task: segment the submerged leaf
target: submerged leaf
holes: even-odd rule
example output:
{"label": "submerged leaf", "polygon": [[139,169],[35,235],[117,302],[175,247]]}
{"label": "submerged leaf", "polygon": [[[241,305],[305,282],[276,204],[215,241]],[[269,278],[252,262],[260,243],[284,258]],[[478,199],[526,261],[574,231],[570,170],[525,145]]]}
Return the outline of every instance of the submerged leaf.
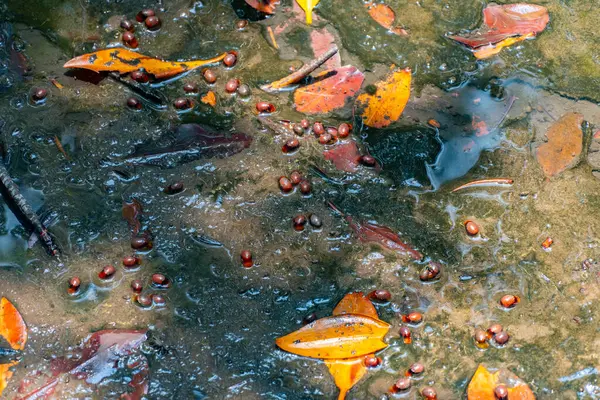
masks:
{"label": "submerged leaf", "polygon": [[550,127],[546,134],[548,141],[540,146],[536,152],[536,158],[548,178],[556,175],[575,165],[578,162],[583,149],[583,137],[582,124],[584,120],[583,115],[576,113],[567,113],[560,118],[555,124]]}
{"label": "submerged leaf", "polygon": [[534,35],[530,33],[526,35],[517,37],[511,37],[503,40],[495,44],[491,44],[487,46],[483,46],[476,49],[473,53],[477,59],[485,59],[500,53],[503,48],[510,46],[514,44],[528,39],[533,37]]}
{"label": "submerged leaf", "polygon": [[225,53],[217,57],[206,60],[180,61],[165,61],[140,54],[136,52],[122,48],[111,48],[101,50],[76,57],[64,64],[64,68],[79,68],[88,69],[96,72],[105,71],[117,71],[122,74],[132,72],[142,68],[148,73],[153,75],[158,79],[168,78],[181,73],[190,71],[205,65],[221,61],[228,54]]}
{"label": "submerged leaf", "polygon": [[347,100],[353,97],[358,91],[363,83],[364,77],[363,73],[353,66],[346,66],[339,68],[325,71],[319,74],[315,78],[316,82],[298,89],[294,92],[294,100],[297,111],[310,114],[317,113],[327,113],[344,106]]}
{"label": "submerged leaf", "polygon": [[217,100],[216,97],[215,93],[213,91],[209,91],[204,95],[202,96],[201,101],[203,103],[209,105],[214,108],[216,105]]}
{"label": "submerged leaf", "polygon": [[357,170],[359,163],[360,154],[357,146],[354,141],[348,141],[348,142],[337,144],[331,148],[323,151],[325,159],[331,161],[338,170],[351,173]]}
{"label": "submerged leaf", "polygon": [[370,300],[365,296],[363,292],[356,292],[345,295],[344,298],[337,304],[332,313],[333,316],[348,314],[353,314],[364,315],[375,319],[379,319],[376,309]]}
{"label": "submerged leaf", "polygon": [[378,24],[392,32],[398,35],[407,35],[407,33],[404,29],[400,27],[394,26],[396,15],[392,8],[384,4],[378,3],[379,4],[368,3],[364,6],[366,6],[369,14]]}
{"label": "submerged leaf", "polygon": [[7,386],[8,384],[8,380],[12,377],[13,373],[9,368],[17,364],[18,363],[17,361],[6,364],[0,364],[0,395],[1,397],[2,393]]}
{"label": "submerged leaf", "polygon": [[312,12],[315,7],[319,2],[321,0],[296,0],[296,1],[305,12],[306,16],[306,23],[310,25],[311,23],[312,25]]}
{"label": "submerged leaf", "polygon": [[362,93],[357,99],[358,108],[362,108],[362,119],[367,126],[378,128],[383,128],[398,120],[404,109],[410,96],[411,72],[410,68],[405,68],[407,69],[395,71],[384,81],[377,82],[375,94]]}
{"label": "submerged leaf", "polygon": [[246,3],[253,8],[263,13],[268,14],[274,14],[276,5],[279,3],[279,0],[245,0]]}
{"label": "submerged leaf", "polygon": [[6,339],[12,348],[16,350],[23,350],[27,340],[27,327],[22,317],[18,311],[10,301],[4,297],[0,301],[0,336]]}
{"label": "submerged leaf", "polygon": [[492,373],[481,364],[480,364],[469,384],[467,391],[467,400],[496,400],[494,390],[498,385],[502,384],[506,386],[508,391],[508,400],[535,400],[535,397],[528,385],[508,370],[502,369]]}

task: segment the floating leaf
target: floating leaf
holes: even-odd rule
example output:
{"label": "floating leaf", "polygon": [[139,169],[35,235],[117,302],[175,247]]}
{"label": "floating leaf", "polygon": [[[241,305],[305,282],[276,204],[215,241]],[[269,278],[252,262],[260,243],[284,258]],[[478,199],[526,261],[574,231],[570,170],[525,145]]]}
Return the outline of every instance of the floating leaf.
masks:
{"label": "floating leaf", "polygon": [[276,5],[279,3],[279,0],[245,0],[246,3],[251,7],[263,13],[268,14],[274,14]]}
{"label": "floating leaf", "polygon": [[319,113],[327,113],[339,108],[343,107],[348,99],[353,97],[358,91],[363,83],[364,77],[363,73],[353,66],[346,66],[339,68],[325,71],[314,77],[316,82],[296,90],[294,94],[294,100],[297,111],[310,114]]}
{"label": "floating leaf", "polygon": [[546,176],[551,177],[556,175],[577,164],[583,149],[583,137],[582,124],[584,120],[583,115],[576,113],[567,113],[560,118],[555,124],[550,127],[546,134],[548,141],[540,146],[536,152],[536,157]]}
{"label": "floating leaf", "polygon": [[347,142],[337,144],[331,148],[323,151],[325,159],[331,161],[338,170],[351,173],[356,171],[359,163],[360,154],[357,146],[354,141],[349,141]]}
{"label": "floating leaf", "polygon": [[495,44],[491,44],[487,46],[483,46],[476,49],[473,53],[477,59],[483,59],[488,58],[497,54],[505,47],[510,46],[514,44],[528,39],[534,37],[532,33],[526,35],[517,37],[511,37],[503,40]]}
{"label": "floating leaf", "polygon": [[315,7],[319,2],[321,0],[296,0],[296,1],[304,11],[306,15],[306,23],[310,25],[311,23],[312,25],[312,12]]}
{"label": "floating leaf", "polygon": [[449,37],[471,48],[476,48],[500,42],[512,36],[535,35],[545,29],[549,20],[549,16],[548,11],[545,7],[531,4],[521,3],[504,5],[490,4],[483,10],[484,18],[482,26],[476,30],[466,35],[454,35]]}
{"label": "floating leaf", "polygon": [[390,7],[384,4],[379,3],[375,4],[371,3],[367,3],[366,6],[369,14],[378,24],[392,32],[398,35],[407,35],[407,32],[402,28],[394,25],[396,17],[394,10]]}
{"label": "floating leaf", "polygon": [[9,370],[9,368],[17,364],[19,362],[15,361],[7,364],[0,364],[0,395],[1,397],[2,393],[7,386],[8,384],[8,380],[12,377],[13,373],[13,372]]}
{"label": "floating leaf", "polygon": [[117,71],[122,74],[131,72],[142,68],[148,73],[153,75],[158,79],[168,78],[181,73],[190,71],[205,65],[221,61],[228,54],[225,53],[217,57],[206,60],[180,61],[165,61],[140,54],[133,51],[121,48],[110,48],[101,50],[76,57],[64,64],[64,68],[79,68],[88,69],[96,72],[105,71]]}
{"label": "floating leaf", "polygon": [[208,105],[209,105],[214,108],[216,105],[216,96],[214,92],[212,91],[208,91],[203,97],[202,95],[201,102]]}
{"label": "floating leaf", "polygon": [[498,385],[502,384],[506,386],[508,391],[508,400],[535,400],[535,397],[528,385],[508,370],[501,369],[493,373],[487,370],[484,366],[480,364],[469,384],[467,391],[467,400],[496,400],[494,390]]}
{"label": "floating leaf", "polygon": [[16,350],[23,350],[27,340],[27,327],[21,315],[11,302],[7,299],[3,297],[0,301],[0,336],[4,337],[12,348]]}
{"label": "floating leaf", "polygon": [[411,72],[410,67],[403,70],[395,71],[384,81],[377,82],[375,94],[362,93],[357,99],[357,103],[358,107],[363,109],[362,114],[362,119],[367,126],[378,128],[383,128],[398,120],[406,105],[410,96]]}

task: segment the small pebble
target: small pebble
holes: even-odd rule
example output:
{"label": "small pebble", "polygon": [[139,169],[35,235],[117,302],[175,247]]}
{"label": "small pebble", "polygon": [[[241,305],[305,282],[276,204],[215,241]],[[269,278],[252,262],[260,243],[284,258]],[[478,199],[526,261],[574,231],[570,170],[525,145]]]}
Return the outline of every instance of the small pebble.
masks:
{"label": "small pebble", "polygon": [[161,22],[159,18],[155,16],[149,16],[145,21],[145,25],[149,30],[153,31],[158,30],[161,26]]}
{"label": "small pebble", "polygon": [[32,98],[33,100],[38,102],[43,100],[47,97],[48,93],[46,89],[42,88],[38,88],[36,89],[35,89],[32,95]]}
{"label": "small pebble", "polygon": [[364,155],[360,157],[360,160],[359,160],[362,165],[370,167],[374,167],[376,164],[377,163],[375,158],[373,156],[369,155]]}
{"label": "small pebble", "polygon": [[391,293],[387,290],[381,289],[377,289],[369,293],[367,297],[373,301],[375,301],[383,303],[389,302],[391,299]]}
{"label": "small pebble", "polygon": [[318,136],[319,136],[325,133],[325,129],[322,123],[318,122],[315,122],[313,125],[313,133]]}
{"label": "small pebble", "polygon": [[233,53],[228,53],[223,60],[223,64],[228,67],[232,67],[236,64],[237,60],[237,55]]}
{"label": "small pebble", "polygon": [[226,83],[225,88],[226,92],[230,93],[235,93],[237,90],[240,84],[240,81],[237,79],[231,79]]}
{"label": "small pebble", "polygon": [[274,105],[270,103],[266,102],[258,102],[256,105],[256,110],[260,113],[272,113],[276,111],[276,109]]}
{"label": "small pebble", "polygon": [[423,373],[424,371],[424,365],[420,363],[413,363],[409,368],[408,373],[409,371],[410,375],[419,375]]}
{"label": "small pebble", "polygon": [[520,299],[518,296],[510,295],[505,295],[500,299],[500,303],[502,307],[507,308],[512,308],[516,306],[519,303]]}
{"label": "small pebble", "polygon": [[317,316],[314,312],[307,315],[303,318],[303,324],[306,325],[307,325],[317,320]]}
{"label": "small pebble", "polygon": [[379,357],[375,356],[366,356],[364,360],[365,367],[372,368],[378,367],[381,363],[381,359]]}
{"label": "small pebble", "polygon": [[346,123],[343,123],[339,125],[338,130],[338,134],[340,138],[344,138],[348,137],[351,132],[351,127],[350,125]]}
{"label": "small pebble", "polygon": [[410,378],[405,377],[401,377],[403,378],[398,379],[394,385],[393,387],[394,391],[402,392],[408,390],[411,386],[411,382]]}
{"label": "small pebble", "polygon": [[140,100],[134,97],[131,97],[127,99],[127,106],[132,109],[137,110],[141,110],[142,108],[142,104]]}
{"label": "small pebble", "polygon": [[293,185],[298,185],[302,180],[303,179],[302,176],[299,171],[294,170],[290,175],[290,180]]}
{"label": "small pebble", "polygon": [[248,21],[246,20],[239,20],[236,22],[236,26],[238,30],[242,30],[246,28],[248,24]]}
{"label": "small pebble", "polygon": [[141,11],[136,15],[136,21],[142,23],[140,22],[144,22],[147,18],[151,16],[155,16],[155,14],[154,10],[150,9],[145,9]]}
{"label": "small pebble", "polygon": [[298,216],[294,217],[293,222],[294,229],[297,231],[303,231],[307,221],[306,222],[306,217],[303,215],[296,215]]}
{"label": "small pebble", "polygon": [[142,306],[143,307],[149,307],[152,303],[152,297],[145,294],[141,294],[139,295],[138,295],[136,300],[138,304]]}
{"label": "small pebble", "polygon": [[430,400],[437,400],[437,392],[431,387],[426,387],[421,390],[421,394],[425,399]]}
{"label": "small pebble", "polygon": [[250,96],[251,92],[251,91],[250,87],[246,84],[243,84],[238,87],[237,92],[241,97],[246,97]]}
{"label": "small pebble", "polygon": [[131,246],[133,249],[140,250],[144,249],[147,250],[152,248],[152,243],[148,238],[144,237],[136,236],[131,239]]}
{"label": "small pebble", "polygon": [[123,266],[127,267],[129,268],[134,267],[140,264],[140,260],[138,257],[132,256],[127,256],[123,258],[122,262]]}
{"label": "small pebble", "polygon": [[120,27],[126,31],[134,32],[135,28],[132,22],[128,20],[122,20],[120,24]]}
{"label": "small pebble", "polygon": [[494,389],[494,393],[495,399],[500,400],[508,400],[508,390],[506,386],[501,384],[501,385],[496,386]]}
{"label": "small pebble", "polygon": [[184,186],[183,182],[176,182],[169,185],[164,189],[164,193],[171,195],[179,193],[183,191],[184,190]]}
{"label": "small pebble", "polygon": [[142,281],[138,279],[139,280],[133,280],[130,285],[132,290],[136,293],[141,293],[143,289],[143,285]]}
{"label": "small pebble", "polygon": [[291,181],[286,177],[283,176],[279,178],[279,186],[282,192],[287,193],[291,192],[293,189],[293,185]]}
{"label": "small pebble", "polygon": [[115,267],[111,265],[108,265],[104,267],[98,275],[99,279],[106,280],[112,278],[116,272],[116,271]]}
{"label": "small pebble", "polygon": [[164,296],[159,294],[153,294],[152,297],[152,301],[155,306],[162,307],[166,305],[166,300]]}
{"label": "small pebble", "polygon": [[179,110],[185,110],[190,108],[193,104],[191,100],[187,98],[177,98],[173,103],[174,107]]}
{"label": "small pebble", "polygon": [[306,196],[310,195],[312,188],[310,182],[306,180],[302,180],[299,184],[298,186],[301,193]]}
{"label": "small pebble", "polygon": [[311,214],[309,218],[309,223],[315,228],[321,228],[322,226],[322,221],[320,217],[315,214]]}
{"label": "small pebble", "polygon": [[131,71],[130,78],[139,83],[145,83],[149,82],[150,78],[148,74],[145,71],[141,70],[137,70],[132,72]]}
{"label": "small pebble", "polygon": [[501,331],[501,332],[496,333],[493,338],[495,342],[499,345],[503,345],[507,343],[508,342],[510,338],[509,334],[505,331]]}
{"label": "small pebble", "polygon": [[197,93],[199,89],[198,90],[198,86],[194,83],[186,83],[183,87],[184,92],[189,93]]}
{"label": "small pebble", "polygon": [[479,235],[479,228],[477,224],[474,222],[469,220],[467,221],[466,221],[464,225],[466,231],[469,236],[476,236],[478,233]]}
{"label": "small pebble", "polygon": [[212,84],[216,82],[217,80],[217,76],[215,72],[210,69],[205,69],[203,72],[203,77],[206,83]]}
{"label": "small pebble", "polygon": [[154,275],[153,273],[151,280],[153,285],[160,288],[167,288],[170,286],[170,282],[168,278],[163,274],[159,273],[155,273]]}

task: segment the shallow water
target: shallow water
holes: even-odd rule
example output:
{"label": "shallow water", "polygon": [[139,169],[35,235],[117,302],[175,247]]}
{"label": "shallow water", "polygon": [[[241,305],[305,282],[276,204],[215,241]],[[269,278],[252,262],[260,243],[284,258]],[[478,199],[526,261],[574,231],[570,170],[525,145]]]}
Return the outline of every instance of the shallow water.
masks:
{"label": "shallow water", "polygon": [[[388,0],[409,36],[392,36],[368,17],[362,2],[320,1],[312,28],[306,27],[290,1],[283,0],[274,17],[251,22],[244,30],[235,29],[238,18],[255,18],[242,1],[166,1],[144,4],[157,10],[163,26],[154,34],[136,25],[140,52],[169,59],[210,58],[230,49],[240,52],[236,67],[214,66],[219,81],[209,88],[197,70],[157,88],[170,102],[184,95],[183,84],[197,82],[201,94],[212,88],[218,97],[216,109],[200,103],[191,111],[178,114],[170,103],[164,111],[146,103],[139,113],[125,107],[131,90],[109,78],[69,73],[61,66],[72,57],[120,43],[122,16],[133,19],[141,6],[137,1],[5,1],[0,4],[3,33],[0,40],[0,123],[5,165],[27,200],[41,215],[53,210],[59,217],[50,228],[62,250],[60,258],[49,257],[39,243],[28,248],[29,235],[5,205],[0,220],[0,294],[15,304],[28,324],[29,340],[3,398],[18,399],[23,380],[50,370],[50,360],[74,351],[90,333],[104,329],[149,329],[149,340],[140,348],[150,364],[149,399],[336,399],[337,389],[323,362],[291,355],[275,348],[274,339],[300,328],[305,315],[328,316],[346,292],[389,289],[393,301],[377,306],[380,318],[392,324],[381,366],[369,372],[348,395],[348,399],[395,398],[388,390],[415,360],[425,364],[426,372],[405,398],[420,398],[419,387],[434,386],[440,399],[466,398],[466,387],[478,364],[508,368],[529,384],[538,399],[600,399],[598,354],[599,282],[600,183],[596,177],[600,105],[600,43],[595,32],[600,10],[593,0],[539,1],[550,10],[551,25],[534,40],[522,42],[485,61],[476,61],[470,52],[444,37],[446,33],[479,26],[484,1]],[[413,68],[413,93],[400,121],[383,130],[357,126],[352,137],[381,162],[381,172],[361,166],[355,174],[338,171],[322,155],[323,148],[310,134],[300,138],[300,151],[290,155],[280,151],[286,137],[261,126],[253,108],[261,99],[276,104],[275,120],[299,121],[306,116],[293,110],[292,93],[266,94],[258,86],[279,78],[313,58],[309,42],[311,29],[324,29],[334,36],[343,65],[350,64],[365,72],[365,86],[385,77],[391,64]],[[242,132],[254,138],[249,148],[225,158],[194,157],[150,165],[121,162],[144,143],[171,144],[169,135],[184,123],[198,123],[220,133]],[[549,127],[565,113],[579,111],[587,122],[582,162],[558,176],[547,180],[534,155]],[[345,220],[324,205],[328,199],[357,219],[387,225],[426,256],[421,263],[358,240]],[[96,385],[65,377],[53,398],[117,398],[127,390],[132,373],[122,368]],[[153,250],[136,252],[130,247],[131,231],[122,216],[123,202],[134,199],[143,205],[141,229],[153,235]],[[481,350],[473,343],[473,332],[500,322],[512,337],[506,347]],[[312,195],[282,194],[276,180],[297,169],[312,182]],[[164,293],[166,307],[143,308],[136,304],[129,282],[142,278],[146,293]],[[425,322],[413,330],[413,343],[405,346],[398,334],[400,315],[412,310],[423,312]],[[501,177],[515,179],[511,187],[483,187],[452,193],[452,189],[471,180]],[[324,227],[295,232],[291,220],[296,214],[320,215]],[[431,284],[419,281],[419,272],[430,259],[443,265],[442,277]],[[248,99],[225,93],[224,82],[235,77],[252,88]],[[333,114],[308,117],[332,125],[353,120],[351,106]],[[153,273],[163,273],[172,281],[169,290],[155,290],[148,284]],[[519,295],[522,303],[507,312],[499,306],[498,299],[507,293]],[[29,94],[40,86],[50,91],[44,105],[31,104]],[[84,284],[80,296],[67,295],[68,279],[78,275]],[[122,268],[121,258],[135,253],[143,260],[133,272]],[[107,284],[96,276],[106,264],[118,266],[115,278]],[[482,234],[475,238],[467,237],[462,223],[468,219],[478,222]],[[241,250],[251,249],[256,265],[249,269],[241,267]],[[178,180],[184,183],[185,191],[169,196],[162,189]],[[490,132],[478,137],[473,122],[484,121]],[[275,31],[279,50],[273,48],[267,27]],[[540,246],[548,236],[555,240],[549,252]],[[329,180],[310,172],[314,165],[327,173]],[[430,118],[440,122],[440,130],[427,123]],[[55,79],[65,87],[58,89],[49,80]],[[59,139],[67,157],[56,147]]]}

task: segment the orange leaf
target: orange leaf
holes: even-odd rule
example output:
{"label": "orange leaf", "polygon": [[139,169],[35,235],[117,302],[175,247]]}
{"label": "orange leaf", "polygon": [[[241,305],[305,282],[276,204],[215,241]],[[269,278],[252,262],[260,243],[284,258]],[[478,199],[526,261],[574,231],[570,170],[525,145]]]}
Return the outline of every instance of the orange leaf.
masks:
{"label": "orange leaf", "polygon": [[7,387],[8,381],[12,376],[13,372],[9,370],[9,368],[17,364],[19,362],[15,361],[14,362],[6,364],[0,364],[0,397],[2,394],[3,390]]}
{"label": "orange leaf", "polygon": [[390,325],[380,320],[361,315],[346,314],[337,316],[325,317],[305,326],[298,330],[283,337],[276,339],[276,344],[283,350],[302,356],[324,359],[336,359],[357,357],[369,354],[387,347],[386,343],[382,340],[389,330]]}
{"label": "orange leaf", "polygon": [[367,368],[364,363],[365,356],[362,357],[337,360],[325,360],[325,363],[334,379],[336,386],[341,390],[338,398],[340,400],[344,400],[347,393],[367,372]]}
{"label": "orange leaf", "polygon": [[357,103],[359,107],[363,107],[362,118],[365,124],[370,127],[383,128],[398,120],[404,109],[410,96],[411,72],[410,68],[393,72],[385,81],[381,81],[376,84],[377,89],[375,94],[362,93],[357,99]]}
{"label": "orange leaf", "polygon": [[316,82],[304,87],[297,89],[294,94],[294,100],[297,111],[304,113],[327,113],[344,106],[347,100],[355,95],[358,91],[363,83],[364,77],[363,73],[353,66],[345,66],[337,69],[327,70],[315,76]]}
{"label": "orange leaf", "polygon": [[245,0],[246,3],[253,8],[263,13],[270,14],[274,14],[276,5],[279,3],[279,0]]}
{"label": "orange leaf", "polygon": [[122,48],[110,48],[91,53],[86,54],[73,58],[64,65],[65,68],[79,68],[88,69],[96,72],[105,71],[117,71],[122,74],[131,72],[142,68],[159,79],[167,78],[181,73],[190,71],[205,65],[221,61],[228,54],[225,53],[217,57],[206,60],[180,61],[165,61],[140,54],[136,52]]}
{"label": "orange leaf", "polygon": [[0,336],[5,338],[13,349],[18,350],[23,350],[27,340],[27,330],[26,325],[21,315],[11,302],[3,296],[0,302]]}
{"label": "orange leaf", "polygon": [[355,314],[364,315],[375,319],[379,319],[376,309],[370,300],[361,292],[353,292],[345,295],[343,299],[337,304],[332,313],[334,316],[346,314]]}
{"label": "orange leaf", "polygon": [[504,48],[533,37],[536,35],[530,33],[523,36],[516,37],[512,37],[505,39],[498,43],[485,46],[477,48],[473,53],[477,59],[483,59],[488,58],[499,53]]}
{"label": "orange leaf", "polygon": [[583,149],[582,143],[583,137],[582,124],[584,120],[583,115],[576,113],[567,113],[560,118],[555,124],[550,127],[546,134],[548,141],[540,146],[536,152],[536,158],[547,177],[552,177],[575,165],[579,159]]}
{"label": "orange leaf", "polygon": [[369,14],[378,24],[396,34],[401,35],[405,35],[407,34],[405,30],[399,27],[394,27],[396,15],[392,8],[384,4],[378,4],[368,3],[364,6],[366,6]]}
{"label": "orange leaf", "polygon": [[203,97],[202,95],[201,102],[203,103],[211,106],[214,107],[216,106],[216,96],[214,92],[212,91],[208,91]]}
{"label": "orange leaf", "polygon": [[469,384],[467,391],[467,400],[496,400],[494,390],[498,385],[502,384],[506,386],[508,391],[508,400],[535,400],[535,397],[528,385],[508,370],[501,369],[493,373],[487,370],[484,366],[480,364]]}

